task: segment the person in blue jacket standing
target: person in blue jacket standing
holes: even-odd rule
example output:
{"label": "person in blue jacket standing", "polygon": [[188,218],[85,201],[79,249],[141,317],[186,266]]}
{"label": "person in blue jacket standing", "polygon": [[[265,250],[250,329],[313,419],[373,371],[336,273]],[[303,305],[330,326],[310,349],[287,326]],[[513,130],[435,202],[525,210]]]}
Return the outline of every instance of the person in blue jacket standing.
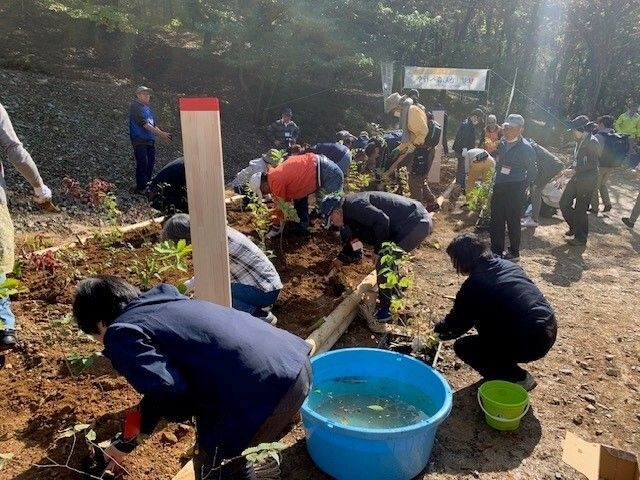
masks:
{"label": "person in blue jacket standing", "polygon": [[[491,201],[491,218],[490,225],[491,249],[493,253],[504,258],[517,261],[520,255],[521,225],[520,221],[525,201],[527,188],[537,180],[536,154],[530,143],[522,137],[525,122],[523,116],[516,114],[510,114],[503,126],[504,135],[497,151],[497,161]],[[509,248],[505,252],[505,224],[509,235]]]}
{"label": "person in blue jacket standing", "polygon": [[123,435],[104,450],[108,471],[117,473],[123,460],[145,436],[150,435],[161,418],[171,421],[183,421],[196,417],[196,444],[194,466],[196,480],[211,479],[255,479],[255,471],[240,454],[244,449],[268,441],[274,441],[296,414],[309,391],[310,379],[309,344],[300,338],[243,312],[183,296],[173,285],[161,284],[144,293],[118,277],[102,275],[84,279],[78,284],[73,302],[73,315],[80,329],[103,343],[105,355],[134,388],[143,395],[135,423],[128,414]]}
{"label": "person in blue jacket standing", "polygon": [[152,110],[150,106],[150,101],[152,90],[144,86],[140,86],[136,89],[135,98],[131,103],[129,109],[129,127],[130,139],[133,147],[136,164],[136,185],[133,193],[143,194],[148,183],[151,179],[155,162],[155,141],[156,135],[165,140],[171,141],[171,134],[162,130],[156,126]]}

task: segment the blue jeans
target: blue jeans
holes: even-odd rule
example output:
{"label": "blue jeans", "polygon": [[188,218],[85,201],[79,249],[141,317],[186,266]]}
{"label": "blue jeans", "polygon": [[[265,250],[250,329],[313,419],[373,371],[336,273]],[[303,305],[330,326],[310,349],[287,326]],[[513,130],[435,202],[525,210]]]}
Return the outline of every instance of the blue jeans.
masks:
{"label": "blue jeans", "polygon": [[[0,325],[0,331],[5,330],[15,330],[15,317],[10,308],[10,301],[9,297],[0,299],[0,322],[3,322]],[[6,280],[6,274],[0,274],[0,284]]]}
{"label": "blue jeans", "polygon": [[151,180],[155,163],[155,145],[144,145],[133,145],[134,154],[136,161],[136,189],[143,191]]}
{"label": "blue jeans", "polygon": [[[343,171],[339,165],[325,158],[320,158],[320,164],[319,169],[320,177],[319,182],[320,184],[319,191],[326,195],[332,193],[343,191],[344,175]],[[344,158],[340,161],[343,162]]]}
{"label": "blue jeans", "polygon": [[265,292],[256,287],[238,283],[231,283],[232,307],[237,310],[249,313],[253,315],[260,309],[274,304],[279,296],[280,290],[274,290],[269,292]]}

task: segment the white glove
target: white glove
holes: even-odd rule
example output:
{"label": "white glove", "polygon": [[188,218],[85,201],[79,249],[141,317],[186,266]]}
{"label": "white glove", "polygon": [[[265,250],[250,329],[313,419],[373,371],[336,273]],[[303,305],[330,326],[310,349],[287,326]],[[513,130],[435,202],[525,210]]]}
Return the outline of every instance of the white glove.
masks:
{"label": "white glove", "polygon": [[52,192],[46,185],[42,185],[42,187],[35,187],[34,190],[35,199],[36,203],[43,203],[51,200],[52,196]]}
{"label": "white glove", "polygon": [[466,156],[468,150],[466,149],[468,148],[463,148],[462,151],[462,155],[463,157]]}
{"label": "white glove", "polygon": [[185,294],[189,293],[193,291],[195,287],[195,277],[192,277],[192,278],[185,281],[184,284],[186,288]]}
{"label": "white glove", "polygon": [[265,237],[269,239],[276,237],[281,234],[284,228],[284,224],[278,225],[272,225],[270,230],[266,235]]}

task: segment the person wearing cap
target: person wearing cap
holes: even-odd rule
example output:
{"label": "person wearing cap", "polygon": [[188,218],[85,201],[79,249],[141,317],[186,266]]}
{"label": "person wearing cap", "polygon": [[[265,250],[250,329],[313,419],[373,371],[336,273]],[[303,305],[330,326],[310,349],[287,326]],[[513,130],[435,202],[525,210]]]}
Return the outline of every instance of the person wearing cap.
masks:
{"label": "person wearing cap", "polygon": [[389,177],[403,162],[410,166],[415,154],[416,150],[420,148],[422,155],[427,151],[424,147],[424,143],[428,133],[428,123],[426,113],[423,109],[415,105],[412,99],[395,92],[385,99],[384,106],[386,113],[390,113],[399,119],[402,132],[402,137],[399,145],[394,149],[395,161],[390,165],[384,175]]}
{"label": "person wearing cap", "polygon": [[291,108],[284,108],[281,118],[277,120],[267,127],[267,138],[274,147],[287,149],[298,142],[300,131],[299,127],[292,119],[293,114]]}
{"label": "person wearing cap", "polygon": [[374,315],[377,322],[384,323],[391,320],[390,308],[391,300],[390,291],[379,287],[386,282],[386,276],[380,273],[381,269],[379,255],[383,242],[393,242],[405,251],[410,252],[419,246],[432,230],[432,221],[430,215],[420,202],[396,194],[384,192],[361,192],[344,195],[328,195],[322,202],[321,213],[327,220],[327,227],[333,225],[340,228],[344,248],[332,264],[332,268],[325,280],[335,275],[342,265],[361,257],[362,243],[372,245],[376,254],[376,269],[378,273],[378,307]]}
{"label": "person wearing cap", "polygon": [[566,237],[574,237],[567,240],[571,246],[586,246],[589,227],[587,213],[593,193],[597,185],[598,173],[598,162],[600,151],[600,146],[596,138],[592,133],[595,124],[585,115],[579,115],[570,122],[571,128],[567,131],[572,131],[576,143],[572,168],[574,172],[573,176],[566,186],[560,199],[559,204],[563,216],[569,227]]}
{"label": "person wearing cap", "polygon": [[494,155],[497,150],[502,134],[502,129],[497,123],[497,119],[495,115],[491,114],[487,116],[487,124],[483,130],[481,135],[480,142],[481,147],[491,155]]}
{"label": "person wearing cap", "polygon": [[369,143],[370,139],[369,133],[366,131],[361,131],[352,146],[352,148],[357,149],[364,149],[367,145]]}
{"label": "person wearing cap", "polygon": [[138,407],[126,417],[123,435],[104,449],[107,468],[115,474],[126,457],[153,432],[161,419],[180,422],[195,419],[196,441],[193,463],[193,479],[256,479],[255,472],[242,453],[247,448],[276,440],[289,423],[293,420],[309,391],[311,374],[308,356],[312,347],[302,339],[286,331],[267,324],[244,312],[181,295],[173,285],[161,284],[146,292],[141,292],[123,279],[100,274],[83,280],[77,286],[73,302],[73,317],[79,328],[104,345],[104,353],[114,367],[142,396]]}
{"label": "person wearing cap", "polygon": [[465,154],[466,160],[468,167],[468,173],[466,178],[465,189],[467,193],[472,191],[478,181],[483,183],[490,182],[492,179],[496,163],[494,159],[485,149],[477,148],[469,149]]}
{"label": "person wearing cap", "polygon": [[[275,267],[262,250],[250,239],[239,231],[227,226],[226,230],[227,234],[232,303],[233,308],[250,314],[274,325],[278,322],[274,314],[268,309],[275,303],[282,288],[282,283],[279,275]],[[168,240],[175,242],[183,239],[191,243],[190,224],[189,215],[181,213],[172,216],[165,222],[161,235],[161,241]],[[185,282],[189,289],[195,288],[194,278]]]}
{"label": "person wearing cap", "polygon": [[[4,106],[0,103],[0,147],[9,161],[27,181],[33,189],[35,203],[44,208],[47,203],[55,210],[51,202],[52,192],[44,183],[36,165],[28,151],[23,146],[14,129],[10,118]],[[14,236],[14,226],[9,212],[7,198],[7,187],[2,164],[0,162],[0,284],[6,280],[6,274],[12,272],[14,268],[14,251],[15,247]],[[15,317],[11,309],[9,296],[0,297],[0,352],[12,349],[16,347]]]}
{"label": "person wearing cap", "polygon": [[[491,249],[494,254],[516,261],[520,254],[521,228],[520,222],[527,188],[535,182],[537,177],[536,157],[535,152],[530,143],[522,137],[525,122],[523,116],[516,114],[509,114],[503,127],[504,136],[498,148],[491,202],[491,216],[490,225]],[[505,224],[507,229],[509,238],[509,249],[505,253]]]}
{"label": "person wearing cap", "polygon": [[151,110],[150,101],[152,90],[144,86],[139,86],[135,92],[135,98],[131,103],[129,109],[129,127],[130,139],[133,147],[136,164],[136,185],[133,193],[143,194],[149,181],[151,180],[155,163],[155,140],[156,136],[168,141],[171,141],[171,134],[162,130],[156,126],[152,109]]}
{"label": "person wearing cap", "polygon": [[353,148],[353,143],[358,139],[347,130],[341,130],[336,133],[336,142],[341,143],[349,148]]}
{"label": "person wearing cap", "polygon": [[349,167],[352,161],[351,151],[349,147],[355,137],[346,131],[343,131],[338,133],[339,142],[331,143],[319,143],[310,147],[308,151],[318,154],[323,155],[338,165],[345,178],[349,170]]}
{"label": "person wearing cap", "polygon": [[246,189],[252,175],[259,172],[259,173],[266,172],[271,167],[276,167],[282,162],[283,152],[276,149],[270,149],[269,151],[263,154],[258,158],[249,161],[249,165],[239,171],[230,183],[230,185],[237,194],[246,194]]}
{"label": "person wearing cap", "polygon": [[[339,166],[323,155],[308,152],[303,154],[290,156],[286,161],[274,168],[262,173],[256,173],[250,178],[249,185],[253,192],[260,197],[269,194],[286,202],[294,202],[294,206],[299,218],[298,233],[308,236],[309,219],[308,196],[319,191],[328,194],[343,191],[344,175]],[[274,211],[274,222],[266,237],[272,238],[280,234],[284,226],[282,211],[276,207]]]}
{"label": "person wearing cap", "polygon": [[629,146],[629,156],[633,153],[636,145],[640,140],[640,115],[638,112],[639,106],[638,102],[633,101],[630,105],[628,111],[623,113],[615,120],[613,128],[619,133],[628,136]]}
{"label": "person wearing cap", "polygon": [[410,167],[408,181],[411,197],[418,201],[423,202],[429,212],[437,211],[440,207],[428,184],[428,175],[433,163],[437,146],[440,142],[440,138],[442,131],[441,125],[434,121],[432,112],[427,112],[428,126],[428,133],[425,139],[424,148],[417,149]]}
{"label": "person wearing cap", "polygon": [[456,155],[458,163],[456,173],[456,184],[464,190],[466,173],[465,169],[466,163],[465,155],[468,150],[476,147],[477,138],[476,131],[476,127],[480,124],[484,117],[484,113],[480,109],[476,108],[470,114],[462,123],[456,132],[456,136],[452,148]]}
{"label": "person wearing cap", "polygon": [[[449,245],[446,250],[454,268],[459,275],[467,276],[456,296],[453,307],[443,320],[435,325],[434,332],[443,340],[456,340],[453,346],[456,355],[487,380],[502,380],[519,384],[529,392],[538,384],[535,378],[518,364],[531,362],[543,358],[554,344],[557,336],[557,323],[553,307],[520,266],[496,257],[489,250],[484,242],[474,234],[459,234]],[[477,334],[462,336],[474,327]]]}
{"label": "person wearing cap", "polygon": [[419,104],[419,99],[420,95],[418,90],[416,89],[410,89],[405,91],[407,96],[412,99],[414,105],[420,108],[424,111],[426,112],[426,107],[420,103]]}

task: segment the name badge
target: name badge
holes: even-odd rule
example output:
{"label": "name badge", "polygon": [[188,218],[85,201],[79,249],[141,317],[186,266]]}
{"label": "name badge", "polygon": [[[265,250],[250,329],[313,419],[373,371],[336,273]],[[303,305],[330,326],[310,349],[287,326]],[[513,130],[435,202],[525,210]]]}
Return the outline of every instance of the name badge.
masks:
{"label": "name badge", "polygon": [[285,138],[288,138],[292,135],[288,132],[285,132],[284,134]]}
{"label": "name badge", "polygon": [[502,166],[501,169],[501,174],[506,175],[510,175],[511,169],[511,167],[509,166]]}
{"label": "name badge", "polygon": [[352,250],[355,252],[363,250],[363,243],[360,241],[356,239],[355,239],[351,241]]}

